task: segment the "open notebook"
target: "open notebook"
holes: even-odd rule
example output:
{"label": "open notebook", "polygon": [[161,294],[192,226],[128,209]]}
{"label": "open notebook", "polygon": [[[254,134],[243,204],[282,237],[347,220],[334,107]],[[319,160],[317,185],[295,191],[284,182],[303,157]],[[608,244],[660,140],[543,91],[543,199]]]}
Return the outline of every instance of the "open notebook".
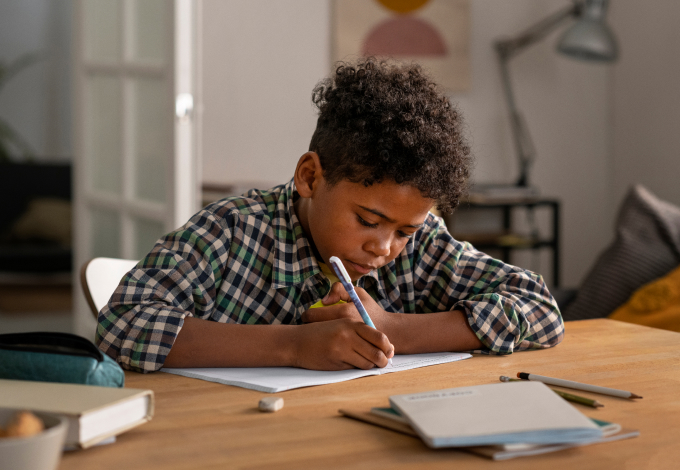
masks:
{"label": "open notebook", "polygon": [[462,360],[472,357],[469,353],[445,353],[415,354],[411,355],[397,355],[393,357],[393,364],[384,368],[375,368],[368,370],[355,369],[339,371],[321,371],[287,367],[235,368],[162,368],[161,371],[182,376],[246,388],[269,393],[275,393],[296,388],[335,383],[370,376],[379,375]]}

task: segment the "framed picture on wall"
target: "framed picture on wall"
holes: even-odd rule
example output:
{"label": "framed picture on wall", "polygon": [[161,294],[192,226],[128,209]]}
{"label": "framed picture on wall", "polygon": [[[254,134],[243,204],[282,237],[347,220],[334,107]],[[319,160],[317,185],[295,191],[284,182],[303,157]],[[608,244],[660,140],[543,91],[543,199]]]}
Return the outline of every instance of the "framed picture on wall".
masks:
{"label": "framed picture on wall", "polygon": [[450,91],[457,92],[469,90],[470,84],[469,35],[469,0],[335,0],[333,16],[334,33],[333,44],[333,61],[350,60],[363,56],[387,57],[409,62],[417,62],[432,75],[434,80]]}

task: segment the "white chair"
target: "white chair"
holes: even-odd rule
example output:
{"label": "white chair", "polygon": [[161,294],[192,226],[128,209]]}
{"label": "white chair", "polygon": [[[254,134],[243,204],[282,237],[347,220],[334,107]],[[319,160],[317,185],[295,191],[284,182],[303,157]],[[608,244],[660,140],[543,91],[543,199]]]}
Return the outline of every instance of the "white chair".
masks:
{"label": "white chair", "polygon": [[98,257],[87,262],[82,266],[81,273],[81,284],[87,301],[95,318],[97,318],[99,312],[108,302],[123,276],[135,266],[139,262],[136,260],[132,260]]}

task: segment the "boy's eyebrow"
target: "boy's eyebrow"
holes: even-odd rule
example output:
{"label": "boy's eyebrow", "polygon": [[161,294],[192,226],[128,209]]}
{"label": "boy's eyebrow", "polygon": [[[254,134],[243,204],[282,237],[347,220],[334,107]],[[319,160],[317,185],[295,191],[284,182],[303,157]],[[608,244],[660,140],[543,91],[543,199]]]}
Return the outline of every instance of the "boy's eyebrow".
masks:
{"label": "boy's eyebrow", "polygon": [[[382,218],[391,223],[396,223],[396,221],[388,217],[384,214],[377,210],[369,208],[359,205],[360,208],[364,210],[374,214]],[[406,225],[406,227],[416,228],[420,228],[425,224],[423,223],[419,223],[421,224],[410,225]]]}

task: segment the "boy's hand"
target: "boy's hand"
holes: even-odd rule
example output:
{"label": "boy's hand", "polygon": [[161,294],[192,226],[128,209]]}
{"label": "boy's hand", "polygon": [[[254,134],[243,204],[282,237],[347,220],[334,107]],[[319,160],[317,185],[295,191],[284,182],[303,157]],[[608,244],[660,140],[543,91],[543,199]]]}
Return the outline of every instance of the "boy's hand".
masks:
{"label": "boy's hand", "polygon": [[[307,323],[320,322],[343,318],[348,318],[356,321],[363,322],[363,321],[358,311],[352,302],[342,283],[336,281],[322,303],[328,307],[310,309],[302,314],[302,322]],[[383,310],[367,292],[362,287],[355,287],[356,292],[377,329],[384,331],[388,325],[390,313]],[[332,305],[341,300],[348,302],[344,304]]]}
{"label": "boy's hand", "polygon": [[383,333],[366,325],[362,322],[344,318],[328,321],[324,321],[301,325],[297,330],[294,364],[298,367],[319,370],[339,370],[355,368],[368,370],[376,366],[383,368],[388,364],[388,359],[394,355],[394,347]]}

